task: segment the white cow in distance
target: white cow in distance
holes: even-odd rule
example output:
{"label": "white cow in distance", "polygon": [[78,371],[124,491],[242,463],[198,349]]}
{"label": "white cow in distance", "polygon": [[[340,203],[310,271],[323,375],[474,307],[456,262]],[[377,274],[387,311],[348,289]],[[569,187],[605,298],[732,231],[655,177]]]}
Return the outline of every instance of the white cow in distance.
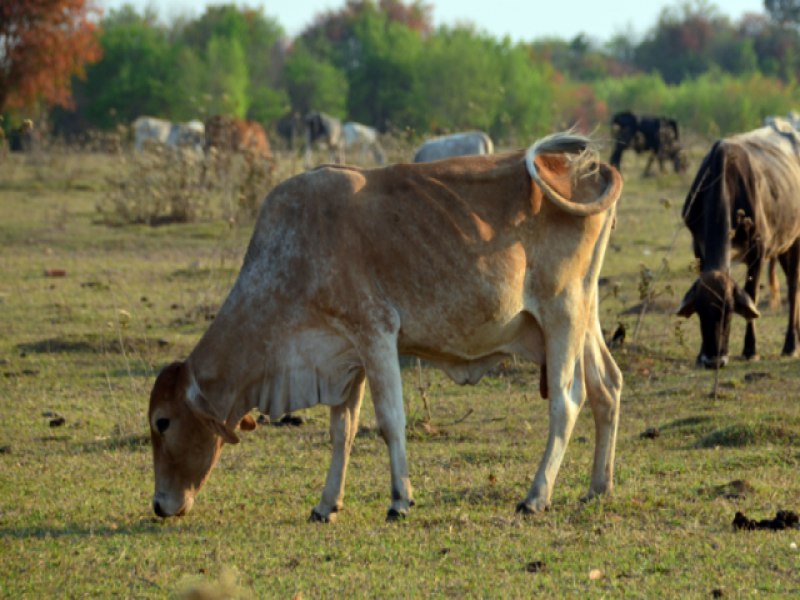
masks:
{"label": "white cow in distance", "polygon": [[202,122],[195,120],[184,123],[176,123],[163,119],[147,116],[141,116],[132,123],[135,150],[142,151],[146,143],[151,141],[173,147],[189,148],[202,153],[204,142],[204,126]]}
{"label": "white cow in distance", "polygon": [[430,138],[416,149],[413,161],[417,163],[434,161],[457,156],[478,155],[486,155],[494,153],[494,148],[491,138],[485,133],[481,131],[470,131]]}
{"label": "white cow in distance", "polygon": [[376,163],[381,165],[385,163],[385,153],[379,141],[378,133],[376,129],[357,122],[347,122],[342,125],[342,140],[346,151],[360,151],[361,160],[364,161],[368,152],[371,154]]}

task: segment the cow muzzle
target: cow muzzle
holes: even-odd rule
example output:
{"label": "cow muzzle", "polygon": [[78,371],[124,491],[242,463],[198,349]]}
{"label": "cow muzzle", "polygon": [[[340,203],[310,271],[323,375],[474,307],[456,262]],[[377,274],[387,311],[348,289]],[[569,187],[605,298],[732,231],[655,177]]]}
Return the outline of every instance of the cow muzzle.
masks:
{"label": "cow muzzle", "polygon": [[170,499],[167,495],[157,493],[153,499],[152,505],[154,513],[160,518],[177,517],[181,517],[190,512],[194,501],[193,497],[189,496],[177,501]]}

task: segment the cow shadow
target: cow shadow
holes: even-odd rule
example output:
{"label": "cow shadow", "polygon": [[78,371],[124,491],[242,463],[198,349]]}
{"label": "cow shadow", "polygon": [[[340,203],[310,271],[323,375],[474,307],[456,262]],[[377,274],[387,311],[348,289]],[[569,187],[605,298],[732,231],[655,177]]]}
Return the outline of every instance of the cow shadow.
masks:
{"label": "cow shadow", "polygon": [[108,526],[90,527],[66,524],[62,527],[54,526],[1,527],[0,528],[0,540],[20,540],[74,538],[76,537],[87,538],[123,536],[139,536],[145,534],[156,535],[161,534],[163,526],[162,519],[150,518],[143,518],[137,523],[119,526]]}

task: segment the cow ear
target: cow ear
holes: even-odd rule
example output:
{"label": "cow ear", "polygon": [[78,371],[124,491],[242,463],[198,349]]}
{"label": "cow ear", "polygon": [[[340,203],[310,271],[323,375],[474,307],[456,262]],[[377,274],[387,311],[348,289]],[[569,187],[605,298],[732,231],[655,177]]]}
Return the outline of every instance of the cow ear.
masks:
{"label": "cow ear", "polygon": [[220,436],[227,443],[234,444],[238,444],[240,440],[234,431],[225,423],[224,418],[218,415],[214,408],[203,395],[195,391],[195,394],[189,393],[187,399],[192,412],[214,433]]}
{"label": "cow ear", "polygon": [[741,290],[738,285],[734,285],[733,296],[734,294],[734,312],[742,316],[747,320],[751,320],[759,317],[760,314],[752,299],[749,294]]}
{"label": "cow ear", "polygon": [[252,431],[256,429],[257,425],[255,420],[249,413],[243,417],[239,423],[239,428],[243,431]]}
{"label": "cow ear", "polygon": [[697,280],[690,288],[684,297],[679,307],[676,312],[677,315],[682,317],[689,318],[696,310],[696,300],[698,285]]}
{"label": "cow ear", "polygon": [[238,444],[240,440],[236,433],[226,425],[226,424],[214,419],[207,418],[203,421],[211,430],[222,438],[226,443],[233,444]]}

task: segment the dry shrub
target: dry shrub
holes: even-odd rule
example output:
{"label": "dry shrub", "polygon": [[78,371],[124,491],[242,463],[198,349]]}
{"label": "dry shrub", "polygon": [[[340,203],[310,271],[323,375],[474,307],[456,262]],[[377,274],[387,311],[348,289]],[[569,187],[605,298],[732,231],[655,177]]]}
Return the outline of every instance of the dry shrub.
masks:
{"label": "dry shrub", "polygon": [[96,206],[103,222],[112,225],[143,223],[154,225],[169,223],[181,223],[218,218],[231,219],[249,218],[255,215],[261,201],[274,183],[273,164],[258,157],[250,152],[219,152],[214,149],[204,154],[189,148],[176,148],[157,143],[145,144],[143,151],[120,155],[119,169],[108,180],[109,194]]}

